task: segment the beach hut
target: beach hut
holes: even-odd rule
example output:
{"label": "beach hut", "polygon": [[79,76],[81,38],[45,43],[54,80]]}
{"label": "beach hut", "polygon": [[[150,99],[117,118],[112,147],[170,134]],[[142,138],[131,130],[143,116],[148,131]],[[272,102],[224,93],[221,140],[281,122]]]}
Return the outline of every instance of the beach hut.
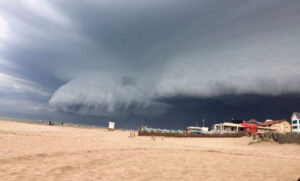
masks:
{"label": "beach hut", "polygon": [[213,127],[213,132],[228,133],[235,133],[244,131],[244,127],[243,125],[229,122],[223,122],[225,123],[215,124]]}
{"label": "beach hut", "polygon": [[188,133],[201,133],[208,132],[208,127],[200,127],[191,126],[187,127],[187,129]]}
{"label": "beach hut", "polygon": [[108,129],[111,131],[115,129],[115,122],[108,122]]}
{"label": "beach hut", "polygon": [[273,131],[281,133],[286,133],[291,132],[291,124],[286,120],[276,120],[274,121],[267,121],[259,124],[259,126],[264,127],[274,128],[273,129],[272,131]]}
{"label": "beach hut", "polygon": [[246,133],[250,133],[257,134],[257,131],[258,125],[256,121],[252,121],[252,120],[248,122],[245,121],[240,125],[244,126]]}

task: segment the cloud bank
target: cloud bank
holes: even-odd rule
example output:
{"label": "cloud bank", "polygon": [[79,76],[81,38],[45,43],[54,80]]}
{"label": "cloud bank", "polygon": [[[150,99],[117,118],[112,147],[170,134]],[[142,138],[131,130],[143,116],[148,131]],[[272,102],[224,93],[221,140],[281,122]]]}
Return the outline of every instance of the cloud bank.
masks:
{"label": "cloud bank", "polygon": [[142,116],[145,114],[156,116],[168,110],[168,105],[153,100],[149,97],[149,93],[142,89],[129,77],[122,77],[107,75],[100,73],[88,73],[72,80],[62,86],[54,93],[49,102],[51,108],[66,112],[71,112],[86,115],[117,116]]}
{"label": "cloud bank", "polygon": [[[143,1],[135,2],[111,1],[77,1],[70,3],[62,1],[42,1],[36,4],[32,1],[4,2],[0,12],[1,38],[0,49],[0,65],[8,63],[18,67],[18,74],[40,86],[53,90],[49,98],[50,109],[54,110],[85,115],[116,116],[130,116],[157,115],[167,112],[170,107],[163,99],[181,96],[199,98],[203,98],[234,94],[234,95],[253,94],[273,96],[300,92],[300,59],[299,47],[300,33],[300,4],[296,1],[240,1],[234,0],[226,1]],[[0,69],[2,75],[11,76],[16,73],[11,69]],[[49,82],[45,82],[41,75],[45,76]],[[1,87],[7,89],[7,85]]]}

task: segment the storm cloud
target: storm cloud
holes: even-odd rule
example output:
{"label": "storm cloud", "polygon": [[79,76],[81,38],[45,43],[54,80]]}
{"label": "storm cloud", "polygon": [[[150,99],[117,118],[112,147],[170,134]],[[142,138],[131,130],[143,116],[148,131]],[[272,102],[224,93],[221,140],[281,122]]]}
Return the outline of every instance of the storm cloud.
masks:
{"label": "storm cloud", "polygon": [[235,96],[252,95],[273,97],[300,93],[300,50],[300,3],[296,1],[270,0],[264,1],[212,0],[182,1],[171,0],[161,1],[120,1],[116,0],[102,1],[35,1],[31,0],[21,1],[3,1],[0,8],[0,107],[14,106],[11,100],[27,102],[28,111],[43,110],[51,112],[63,112],[91,116],[118,117],[153,117],[171,113],[178,105],[165,100],[179,100],[183,97],[199,100],[209,100],[223,96]]}

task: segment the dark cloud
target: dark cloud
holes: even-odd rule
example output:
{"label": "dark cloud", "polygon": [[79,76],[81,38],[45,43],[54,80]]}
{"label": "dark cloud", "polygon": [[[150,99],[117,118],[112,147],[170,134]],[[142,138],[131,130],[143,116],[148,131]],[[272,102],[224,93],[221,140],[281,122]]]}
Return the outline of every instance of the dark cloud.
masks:
{"label": "dark cloud", "polygon": [[180,129],[191,125],[195,125],[198,121],[198,125],[202,125],[202,120],[205,119],[205,125],[210,127],[214,124],[224,121],[230,121],[233,119],[249,120],[253,118],[259,121],[264,121],[267,119],[279,120],[277,119],[285,119],[289,120],[293,111],[291,110],[298,110],[298,103],[300,99],[300,94],[288,94],[280,96],[263,96],[252,94],[246,94],[242,95],[232,95],[220,96],[209,98],[178,97],[161,100],[163,102],[172,105],[170,110],[165,114],[157,118],[147,119],[144,124],[154,127],[158,127]]}
{"label": "dark cloud", "polygon": [[[98,118],[102,120],[111,118],[124,120],[129,125],[136,125],[142,117],[160,120],[157,125],[171,124],[169,120],[173,119],[180,125],[187,115],[194,115],[188,119],[196,119],[197,115],[214,119],[229,118],[236,106],[242,109],[235,115],[248,118],[254,104],[247,97],[255,96],[254,100],[262,99],[261,105],[268,105],[278,97],[287,99],[293,104],[288,95],[300,93],[300,72],[299,49],[300,25],[299,2],[278,0],[262,1],[240,1],[236,0],[222,1],[179,1],[175,0],[157,1],[91,1],[38,1],[2,1],[0,11],[0,95],[1,101],[0,106],[8,112],[15,107],[15,112],[35,114],[42,110],[47,114],[64,114],[68,116]],[[214,109],[219,113],[217,117],[210,116]],[[23,103],[23,107],[19,106],[18,102]],[[285,109],[278,104],[278,109]],[[189,96],[188,100],[180,98]],[[258,117],[262,115],[258,109]],[[268,110],[272,113],[277,109]],[[287,112],[281,115],[286,116]]]}

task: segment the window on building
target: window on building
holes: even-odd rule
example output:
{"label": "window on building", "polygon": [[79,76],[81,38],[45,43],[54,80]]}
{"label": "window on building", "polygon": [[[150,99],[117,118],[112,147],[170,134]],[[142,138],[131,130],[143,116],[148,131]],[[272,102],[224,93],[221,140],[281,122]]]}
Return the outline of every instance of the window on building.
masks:
{"label": "window on building", "polygon": [[298,126],[294,126],[291,128],[295,129],[298,129]]}
{"label": "window on building", "polygon": [[297,124],[297,120],[293,120],[292,123],[293,124]]}

